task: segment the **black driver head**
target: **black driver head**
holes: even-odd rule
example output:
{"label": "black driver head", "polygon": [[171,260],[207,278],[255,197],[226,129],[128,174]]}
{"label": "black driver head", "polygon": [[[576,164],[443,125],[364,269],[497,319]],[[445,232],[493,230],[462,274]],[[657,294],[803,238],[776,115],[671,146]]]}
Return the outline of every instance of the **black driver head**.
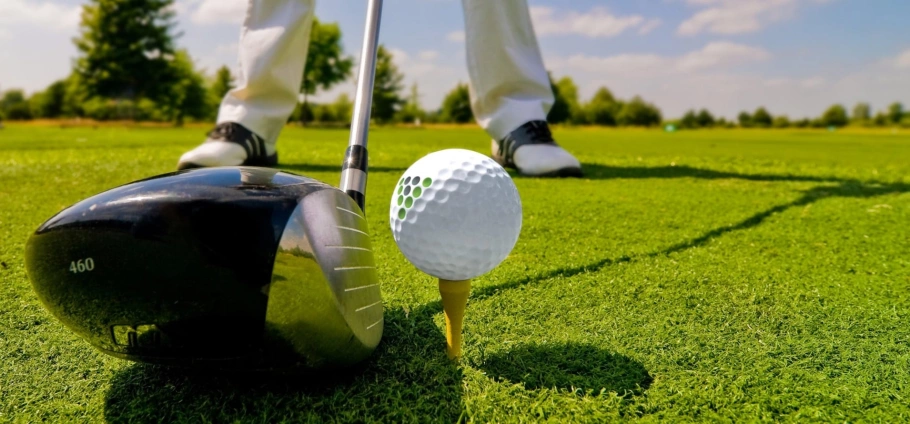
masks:
{"label": "black driver head", "polygon": [[367,358],[379,343],[383,330],[383,309],[367,224],[360,207],[339,189],[312,179],[268,168],[226,167],[182,171],[141,180],[96,195],[65,209],[42,224],[27,242],[26,271],[41,302],[58,320],[101,351],[123,359],[169,365],[224,369],[321,369],[352,366]]}

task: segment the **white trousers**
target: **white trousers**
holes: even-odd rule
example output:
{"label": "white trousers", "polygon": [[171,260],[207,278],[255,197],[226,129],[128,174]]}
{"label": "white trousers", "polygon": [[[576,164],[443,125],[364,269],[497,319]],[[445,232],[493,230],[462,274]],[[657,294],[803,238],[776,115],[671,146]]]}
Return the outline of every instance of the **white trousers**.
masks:
{"label": "white trousers", "polygon": [[[527,0],[462,0],[465,19],[467,67],[470,79],[471,106],[478,123],[497,141],[529,120],[545,120],[554,99],[530,17]],[[239,73],[236,87],[225,96],[219,110],[218,122],[238,122],[273,144],[297,104],[312,24],[315,0],[249,0],[239,42]]]}

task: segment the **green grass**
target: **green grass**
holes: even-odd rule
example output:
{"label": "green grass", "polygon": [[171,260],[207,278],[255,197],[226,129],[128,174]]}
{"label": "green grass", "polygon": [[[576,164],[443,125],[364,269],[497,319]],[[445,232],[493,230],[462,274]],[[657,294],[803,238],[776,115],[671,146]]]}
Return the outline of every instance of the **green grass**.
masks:
{"label": "green grass", "polygon": [[[557,138],[585,162],[587,179],[515,179],[525,205],[522,235],[510,257],[498,268],[475,280],[466,321],[464,361],[456,367],[445,358],[442,315],[435,282],[406,262],[391,238],[386,212],[394,185],[408,165],[430,151],[457,146],[488,153],[489,139],[477,129],[417,130],[376,128],[371,134],[371,171],[367,209],[386,308],[386,331],[380,347],[364,369],[333,382],[320,380],[303,385],[183,374],[101,355],[65,329],[42,308],[30,288],[23,266],[23,243],[38,225],[60,209],[107,188],[171,170],[180,154],[200,141],[206,129],[69,129],[10,126],[0,136],[0,421],[223,422],[324,422],[510,421],[601,422],[616,419],[652,421],[856,421],[903,422],[910,417],[910,134],[882,132],[744,131],[663,132],[556,129]],[[281,138],[280,153],[284,169],[336,184],[346,131],[287,129]]]}

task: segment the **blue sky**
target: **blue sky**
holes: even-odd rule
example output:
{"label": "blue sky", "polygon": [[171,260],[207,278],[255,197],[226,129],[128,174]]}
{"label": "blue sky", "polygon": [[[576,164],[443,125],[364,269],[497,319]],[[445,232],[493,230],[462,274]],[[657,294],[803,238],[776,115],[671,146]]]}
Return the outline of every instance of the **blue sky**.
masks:
{"label": "blue sky", "polygon": [[[603,84],[623,99],[637,94],[661,107],[667,117],[679,116],[688,108],[707,107],[718,114],[731,117],[741,110],[765,106],[773,113],[797,117],[818,115],[829,104],[840,103],[850,106],[859,101],[868,101],[877,110],[896,100],[910,105],[910,0],[636,0],[616,1],[574,0],[529,0],[545,62],[556,77],[573,76],[584,100]],[[468,82],[464,61],[463,16],[460,0],[386,0],[380,41],[392,50],[409,83],[418,82],[425,108],[437,108],[444,94],[460,81]],[[77,33],[79,0],[0,0],[0,90],[20,87],[33,92],[66,75],[76,52],[71,40]],[[200,66],[211,70],[223,64],[233,67],[236,61],[236,47],[245,0],[178,0],[180,29],[184,34],[177,43],[187,48]],[[360,0],[317,0],[316,14],[320,19],[341,24],[347,53],[357,57],[361,41],[365,2]],[[353,81],[316,96],[323,101],[353,90]]]}

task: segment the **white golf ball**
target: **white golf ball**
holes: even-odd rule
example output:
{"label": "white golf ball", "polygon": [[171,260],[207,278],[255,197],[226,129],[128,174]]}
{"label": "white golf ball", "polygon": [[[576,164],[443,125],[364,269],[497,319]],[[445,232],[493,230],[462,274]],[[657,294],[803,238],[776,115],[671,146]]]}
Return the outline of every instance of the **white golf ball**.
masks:
{"label": "white golf ball", "polygon": [[435,277],[448,280],[468,280],[484,274],[496,267],[506,258],[516,244],[522,224],[522,208],[517,188],[505,169],[488,157],[472,151],[460,149],[449,149],[432,153],[415,162],[401,177],[392,194],[390,212],[390,223],[394,238],[401,252],[420,270]]}

